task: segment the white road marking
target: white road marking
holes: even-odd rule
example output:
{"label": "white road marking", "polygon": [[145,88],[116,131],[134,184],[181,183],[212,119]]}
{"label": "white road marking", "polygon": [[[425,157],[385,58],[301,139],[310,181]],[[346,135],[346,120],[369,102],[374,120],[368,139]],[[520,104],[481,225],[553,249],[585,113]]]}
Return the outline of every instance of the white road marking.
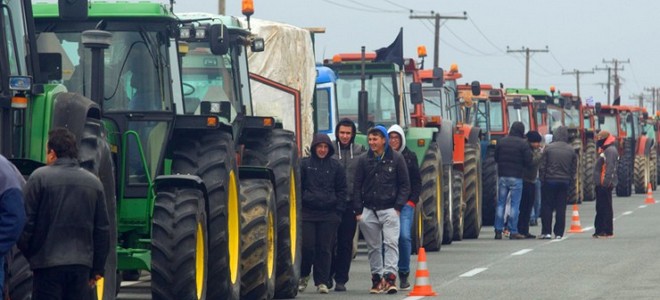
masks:
{"label": "white road marking", "polygon": [[426,296],[410,296],[403,299],[404,300],[415,300],[422,299]]}
{"label": "white road marking", "polygon": [[643,208],[647,207],[647,205],[641,205],[637,208]]}
{"label": "white road marking", "polygon": [[633,213],[632,211],[625,211],[627,212],[623,212],[622,215],[629,215]]}
{"label": "white road marking", "polygon": [[138,284],[143,283],[143,281],[129,281],[127,282],[121,282],[121,287],[130,286]]}
{"label": "white road marking", "polygon": [[586,232],[591,230],[595,227],[585,227],[587,228],[583,228],[583,232]]}
{"label": "white road marking", "polygon": [[534,249],[523,249],[521,250],[513,253],[510,255],[523,255],[527,253],[532,251]]}
{"label": "white road marking", "polygon": [[486,268],[476,268],[460,275],[459,277],[471,277],[488,269]]}

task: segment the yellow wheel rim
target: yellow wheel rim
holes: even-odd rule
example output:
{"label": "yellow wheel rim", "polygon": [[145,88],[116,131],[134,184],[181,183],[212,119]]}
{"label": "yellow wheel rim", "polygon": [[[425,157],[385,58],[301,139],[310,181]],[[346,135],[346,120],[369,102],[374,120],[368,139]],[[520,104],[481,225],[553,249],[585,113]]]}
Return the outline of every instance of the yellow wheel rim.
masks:
{"label": "yellow wheel rim", "polygon": [[201,299],[204,281],[205,269],[205,242],[204,233],[202,229],[202,224],[198,222],[196,232],[196,238],[195,261],[195,281],[196,285],[197,299]]}
{"label": "yellow wheel rim", "polygon": [[289,217],[290,223],[289,228],[290,226],[291,256],[292,262],[294,262],[296,258],[297,240],[297,202],[296,185],[296,181],[295,174],[293,168],[291,168],[290,173],[290,190],[289,197],[290,201],[289,205],[290,211],[289,210],[290,218]]}
{"label": "yellow wheel rim", "polygon": [[267,253],[268,257],[267,258],[267,262],[268,278],[272,278],[273,274],[274,267],[275,251],[275,229],[273,212],[269,210],[267,218],[268,225],[267,234],[268,252]]}
{"label": "yellow wheel rim", "polygon": [[232,170],[229,175],[228,186],[228,218],[229,252],[231,279],[232,284],[236,283],[238,279],[240,247],[240,229],[238,196],[237,183],[234,171]]}

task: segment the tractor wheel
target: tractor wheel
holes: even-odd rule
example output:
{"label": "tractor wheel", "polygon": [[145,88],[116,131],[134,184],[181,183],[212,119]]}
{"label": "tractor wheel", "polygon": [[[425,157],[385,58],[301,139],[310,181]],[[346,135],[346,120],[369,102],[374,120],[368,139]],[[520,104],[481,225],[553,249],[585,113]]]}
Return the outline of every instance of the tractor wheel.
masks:
{"label": "tractor wheel", "polygon": [[277,254],[275,298],[283,299],[294,298],[298,292],[298,283],[300,276],[301,253],[302,237],[300,213],[300,189],[299,180],[300,172],[296,140],[293,132],[281,129],[274,129],[264,136],[256,134],[246,137],[243,164],[247,165],[264,166],[272,169],[274,173],[276,182],[277,215]]}
{"label": "tractor wheel", "polygon": [[616,188],[616,196],[621,197],[627,197],[631,196],[632,192],[632,174],[634,154],[633,148],[631,146],[632,142],[632,138],[625,138],[623,142],[623,155],[619,159],[617,167],[617,176],[618,182]]}
{"label": "tractor wheel", "polygon": [[454,241],[459,241],[463,240],[465,211],[466,206],[465,199],[464,179],[463,172],[453,169],[452,194],[452,214],[453,232],[452,237]]}
{"label": "tractor wheel", "polygon": [[443,189],[443,178],[441,172],[442,163],[441,154],[436,143],[434,143],[427,149],[420,167],[422,191],[421,189],[420,199],[416,207],[416,213],[414,225],[415,231],[413,235],[415,240],[415,248],[423,247],[428,251],[440,251],[443,237],[443,209],[442,205]]}
{"label": "tractor wheel", "polygon": [[199,176],[203,181],[206,187],[209,201],[208,206],[208,258],[206,267],[209,282],[207,290],[208,299],[219,299],[238,300],[240,295],[240,280],[241,276],[240,261],[240,211],[238,177],[235,155],[234,143],[229,133],[219,131],[212,134],[195,135],[195,134],[176,136],[180,137],[174,145],[172,168],[172,174],[193,174]]}
{"label": "tractor wheel", "polygon": [[15,245],[6,256],[7,268],[7,275],[6,282],[9,295],[9,299],[16,300],[28,300],[32,299],[32,289],[33,279],[31,270],[27,260]]}
{"label": "tractor wheel", "polygon": [[634,190],[636,194],[642,194],[646,193],[647,188],[647,184],[645,182],[645,175],[648,163],[647,162],[647,158],[643,155],[635,155],[634,161],[633,182],[634,186]]}
{"label": "tractor wheel", "polygon": [[486,226],[490,226],[494,225],[495,214],[495,210],[497,199],[497,191],[498,181],[497,164],[494,157],[495,153],[495,149],[489,147],[487,151],[485,160],[482,165],[483,169],[482,178],[482,225]]}
{"label": "tractor wheel", "polygon": [[582,174],[581,170],[582,160],[581,153],[582,155],[581,147],[582,147],[580,138],[575,138],[571,143],[572,148],[576,151],[577,156],[577,160],[575,168],[575,172],[576,172],[573,176],[574,179],[570,182],[569,186],[568,197],[568,204],[582,204]]}
{"label": "tractor wheel", "polygon": [[260,179],[247,179],[240,182],[241,195],[241,205],[242,209],[241,216],[244,223],[242,231],[241,267],[243,271],[241,281],[241,298],[248,299],[272,299],[275,291],[275,270],[276,244],[276,230],[275,225],[276,211],[274,190],[271,181]]}
{"label": "tractor wheel", "polygon": [[466,207],[464,213],[464,223],[463,238],[468,239],[477,239],[481,230],[482,205],[481,192],[481,166],[479,148],[475,147],[468,147],[465,152],[464,186]]}
{"label": "tractor wheel", "polygon": [[207,283],[207,273],[206,269],[208,257],[207,246],[207,223],[203,193],[200,189],[188,188],[166,187],[156,195],[153,213],[153,221],[151,245],[152,256],[151,267],[151,279],[152,299],[156,300],[179,299],[206,299]]}
{"label": "tractor wheel", "polygon": [[105,268],[105,272],[102,279],[97,283],[96,292],[97,299],[114,299],[118,291],[116,288],[117,274],[117,224],[116,220],[117,210],[116,190],[115,181],[115,169],[111,151],[106,139],[106,134],[101,121],[94,118],[87,118],[80,138],[79,157],[81,166],[91,172],[98,176],[104,188],[105,201],[109,222],[109,252],[106,261]]}
{"label": "tractor wheel", "polygon": [[649,164],[650,170],[649,174],[652,187],[653,192],[657,189],[657,149],[656,151],[657,144],[653,146],[652,145],[650,152]]}
{"label": "tractor wheel", "polygon": [[460,198],[456,198],[456,195],[452,192],[450,193],[453,184],[452,179],[453,181],[453,169],[451,165],[446,165],[448,166],[443,166],[443,183],[442,187],[443,193],[442,204],[442,208],[444,211],[442,239],[442,244],[447,245],[451,244],[453,241],[453,235],[454,231],[453,222],[454,218],[453,213],[453,203],[456,203],[456,201],[460,201]]}
{"label": "tractor wheel", "polygon": [[596,144],[592,141],[588,141],[585,147],[585,150],[582,161],[583,162],[582,166],[583,200],[586,201],[594,201],[596,197],[595,196],[595,189],[594,174],[595,162],[597,158]]}

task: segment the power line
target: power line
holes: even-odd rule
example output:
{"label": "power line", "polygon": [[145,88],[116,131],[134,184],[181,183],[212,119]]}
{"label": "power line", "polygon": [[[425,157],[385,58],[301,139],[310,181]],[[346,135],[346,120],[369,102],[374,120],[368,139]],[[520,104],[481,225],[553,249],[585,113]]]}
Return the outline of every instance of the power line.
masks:
{"label": "power line", "polygon": [[445,26],[446,29],[457,39],[461,42],[468,47],[481,54],[484,56],[493,56],[497,54],[498,53],[488,53],[484,52],[479,49],[474,47],[468,43],[463,40],[460,36],[453,32],[449,26]]}
{"label": "power line", "polygon": [[563,66],[559,61],[554,55],[552,52],[549,52],[551,56],[554,60],[560,67],[563,71],[564,67]]}
{"label": "power line", "polygon": [[556,75],[556,73],[548,70],[532,56],[531,58],[534,63],[545,72],[546,72],[546,75],[551,76]]}
{"label": "power line", "polygon": [[394,6],[404,9],[406,9],[406,10],[411,12],[415,10],[412,10],[414,9],[408,8],[397,3],[389,0],[386,0],[384,1]]}
{"label": "power line", "polygon": [[562,70],[562,75],[574,75],[576,76],[577,84],[577,95],[579,99],[580,97],[580,75],[583,74],[594,74],[594,70],[588,71],[582,71],[575,69],[571,72],[566,72]]}
{"label": "power line", "polygon": [[381,8],[369,5],[353,0],[347,0],[347,1],[352,3],[366,8],[371,9],[385,13],[408,13],[409,11],[410,10],[401,11],[389,10],[385,10]]}
{"label": "power line", "polygon": [[[382,13],[387,11],[370,9],[366,9],[362,8],[349,6],[344,4],[329,0],[321,0],[323,1],[334,5],[337,6],[348,9],[353,10],[365,12],[374,13]],[[395,12],[398,13],[402,13],[400,12]]]}
{"label": "power line", "polygon": [[521,50],[510,50],[508,46],[507,47],[507,53],[524,53],[526,58],[525,83],[525,89],[529,89],[529,64],[530,56],[536,53],[545,52],[549,52],[549,51],[547,44],[545,49],[531,49],[528,47],[526,48],[524,47],[523,46]]}
{"label": "power line", "polygon": [[506,53],[506,52],[493,43],[481,30],[474,21],[472,17],[468,18],[468,19],[475,28],[484,39],[492,46],[497,50],[502,53]]}
{"label": "power line", "polygon": [[456,19],[460,19],[464,20],[467,19],[467,13],[463,11],[463,16],[442,16],[438,13],[431,12],[431,15],[422,16],[418,15],[410,15],[410,19],[435,19],[435,33],[434,48],[435,46],[434,53],[434,68],[437,68],[439,65],[439,52],[440,30],[440,21],[443,19],[449,20]]}

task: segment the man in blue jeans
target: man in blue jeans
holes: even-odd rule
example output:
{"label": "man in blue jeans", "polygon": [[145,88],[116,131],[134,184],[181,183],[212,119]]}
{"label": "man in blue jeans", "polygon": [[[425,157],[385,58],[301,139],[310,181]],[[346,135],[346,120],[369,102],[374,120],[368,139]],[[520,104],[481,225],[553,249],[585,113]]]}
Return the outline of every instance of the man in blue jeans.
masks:
{"label": "man in blue jeans", "polygon": [[502,239],[502,232],[504,228],[504,212],[507,199],[510,194],[511,204],[511,208],[507,224],[510,234],[510,239],[523,239],[526,237],[519,233],[517,228],[520,202],[522,194],[523,176],[523,170],[532,163],[532,151],[524,137],[525,131],[524,123],[516,121],[512,125],[507,136],[498,141],[495,152],[495,160],[498,166],[499,183],[498,190],[498,199],[496,208],[495,223],[495,239]]}
{"label": "man in blue jeans", "polygon": [[395,124],[390,127],[388,131],[389,137],[389,144],[392,149],[402,154],[407,166],[410,183],[410,191],[406,205],[401,209],[400,216],[399,256],[398,269],[401,290],[406,290],[410,289],[410,284],[408,280],[410,269],[410,259],[412,248],[412,242],[411,237],[415,206],[418,202],[421,191],[421,175],[419,169],[418,161],[415,153],[414,153],[406,147],[405,133],[401,127]]}

